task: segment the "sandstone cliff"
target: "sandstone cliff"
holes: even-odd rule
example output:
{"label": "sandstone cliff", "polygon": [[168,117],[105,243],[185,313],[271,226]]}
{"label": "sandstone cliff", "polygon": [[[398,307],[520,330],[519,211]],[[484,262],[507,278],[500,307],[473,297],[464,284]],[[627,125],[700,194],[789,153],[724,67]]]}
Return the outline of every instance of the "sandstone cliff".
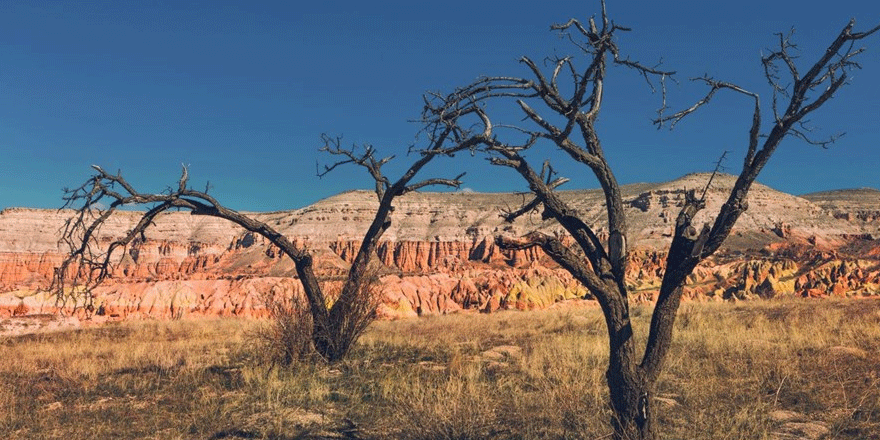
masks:
{"label": "sandstone cliff", "polygon": [[[584,289],[538,250],[504,253],[495,248],[493,237],[498,234],[522,234],[534,229],[561,234],[561,228],[534,212],[509,225],[502,222],[498,213],[521,205],[529,195],[483,193],[413,193],[397,200],[394,221],[377,253],[386,268],[382,286],[385,297],[381,312],[390,317],[452,312],[464,309],[543,308],[555,302],[585,296]],[[880,295],[880,191],[868,189],[820,193],[797,197],[756,184],[749,195],[749,207],[721,252],[696,270],[689,280],[687,296],[694,299],[738,299],[775,296]],[[268,296],[297,294],[301,291],[292,263],[263,239],[222,220],[176,212],[159,216],[143,242],[119,254],[114,278],[96,291],[100,314],[122,316],[179,316],[187,314],[263,314],[262,302]],[[12,208],[0,213],[0,315],[55,312],[55,302],[39,290],[46,286],[65,249],[57,240],[69,212]],[[343,275],[377,204],[369,191],[349,191],[297,210],[253,215],[308,246],[315,255],[321,276],[331,280]],[[628,281],[639,299],[650,300],[656,295],[663,272],[662,257],[671,236],[672,225],[687,189],[702,189],[709,176],[696,173],[667,183],[626,185],[623,190],[627,205],[632,253]],[[604,239],[604,198],[599,190],[565,191],[562,196],[587,219],[594,219],[598,234]],[[707,222],[723,202],[734,178],[720,175],[706,194],[707,208],[698,215],[697,222]],[[131,228],[140,217],[138,212],[121,212],[99,232],[105,242]]]}

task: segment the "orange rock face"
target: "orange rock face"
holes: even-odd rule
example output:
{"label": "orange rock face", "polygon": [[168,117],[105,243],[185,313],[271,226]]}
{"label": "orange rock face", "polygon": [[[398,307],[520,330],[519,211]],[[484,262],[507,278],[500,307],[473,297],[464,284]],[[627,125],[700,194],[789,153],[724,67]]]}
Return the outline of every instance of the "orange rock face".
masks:
{"label": "orange rock face", "polygon": [[[504,224],[496,214],[523,201],[517,194],[431,193],[406,195],[396,205],[394,222],[377,251],[377,259],[386,267],[380,290],[384,299],[379,311],[381,317],[397,318],[475,310],[489,312],[501,309],[537,309],[590,294],[538,249],[503,253],[493,243],[497,234],[520,235],[534,229],[560,234],[559,226],[536,215],[525,216],[513,224]],[[734,300],[788,296],[816,297],[880,295],[880,190],[841,191],[794,197],[756,184],[750,196],[750,206],[723,249],[695,270],[684,289],[686,298],[694,300]],[[173,318],[192,314],[264,316],[266,299],[303,294],[291,261],[263,239],[222,220],[169,212],[158,218],[144,241],[116,255],[114,276],[96,290],[91,314],[118,318],[140,316]],[[58,244],[58,233],[69,211],[9,209],[0,212],[0,316],[56,312],[61,305],[45,292],[65,250]],[[360,234],[371,219],[375,203],[370,192],[348,192],[296,211],[253,214],[309,248],[315,257],[319,274],[329,280],[344,275],[360,244]],[[664,271],[665,248],[671,237],[672,224],[685,189],[698,186],[706,177],[694,174],[674,182],[623,187],[628,207],[631,250],[626,281],[635,300],[655,300]],[[602,218],[602,194],[595,191],[563,192],[563,197],[588,218]],[[717,177],[698,220],[708,222],[722,202],[732,179]],[[134,226],[140,213],[122,212],[102,230],[99,239],[106,242]],[[608,234],[601,225],[595,229],[600,238]]]}

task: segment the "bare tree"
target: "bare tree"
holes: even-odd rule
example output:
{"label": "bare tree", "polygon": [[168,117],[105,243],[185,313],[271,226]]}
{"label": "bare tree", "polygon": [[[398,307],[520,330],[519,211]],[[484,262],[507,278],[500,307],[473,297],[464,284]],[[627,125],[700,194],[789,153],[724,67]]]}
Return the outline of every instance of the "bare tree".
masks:
{"label": "bare tree", "polygon": [[[312,256],[305,247],[286,237],[265,223],[226,207],[205,191],[194,190],[189,185],[186,166],[175,188],[153,194],[138,191],[118,173],[114,175],[97,166],[92,166],[96,173],[78,188],[65,190],[65,208],[74,208],[76,213],[66,222],[61,241],[67,244],[69,253],[56,272],[52,288],[62,305],[70,300],[82,302],[89,308],[92,303],[91,290],[114,273],[114,252],[125,249],[139,239],[145,240],[145,232],[160,213],[170,210],[188,210],[193,215],[203,215],[222,218],[264,237],[294,261],[298,276],[303,286],[313,323],[312,342],[317,353],[329,362],[340,360],[347,354],[353,343],[370,322],[375,310],[365,310],[364,304],[369,263],[384,232],[390,227],[394,199],[409,192],[435,185],[459,187],[461,175],[451,179],[435,178],[413,182],[416,176],[433,158],[475,148],[490,138],[491,128],[487,121],[478,131],[473,127],[464,130],[456,120],[469,112],[452,112],[428,125],[423,132],[428,147],[409,150],[419,157],[395,182],[383,175],[382,168],[392,157],[377,159],[375,150],[372,146],[343,148],[338,138],[323,136],[324,145],[321,150],[340,159],[317,173],[322,176],[340,166],[352,164],[366,168],[374,181],[379,205],[338,296],[330,306],[314,272]],[[149,207],[133,229],[105,246],[98,242],[98,230],[121,207],[134,205]],[[84,295],[84,298],[71,298],[70,295]]]}
{"label": "bare tree", "polygon": [[[622,57],[614,35],[629,30],[610,21],[603,0],[601,16],[584,24],[574,19],[550,28],[565,34],[588,63],[578,68],[572,56],[551,58],[547,74],[530,58],[520,58],[530,73],[529,77],[484,77],[447,95],[435,94],[422,115],[426,124],[462,108],[487,107],[513,100],[530,126],[505,127],[506,141],[497,134],[485,146],[492,164],[512,168],[526,181],[535,198],[521,208],[503,215],[508,222],[535,208],[541,208],[543,217],[557,221],[571,236],[575,244],[568,248],[558,237],[534,231],[522,237],[497,236],[497,243],[506,250],[539,247],[581,282],[598,301],[605,317],[609,339],[609,361],[607,376],[615,439],[657,439],[653,422],[653,392],[669,347],[685,279],[701,261],[716,252],[728,236],[740,215],[747,209],[747,195],[752,183],[784,137],[791,135],[819,144],[826,142],[810,139],[801,124],[805,117],[828,101],[847,82],[849,70],[859,67],[854,58],[863,51],[852,44],[878,31],[853,32],[854,21],[847,24],[818,60],[801,74],[790,51],[794,47],[787,36],[780,36],[779,48],[762,58],[766,77],[772,89],[773,122],[769,132],[763,134],[760,96],[731,83],[705,77],[696,79],[711,87],[706,96],[691,107],[666,116],[666,80],[674,73]],[[673,239],[666,257],[666,268],[651,323],[647,343],[640,355],[633,337],[628,290],[624,280],[627,261],[627,223],[620,188],[606,159],[595,125],[605,97],[605,83],[608,65],[622,66],[645,77],[651,87],[661,89],[664,103],[655,122],[658,126],[674,124],[707,103],[718,90],[730,90],[750,98],[755,104],[743,167],[727,200],[711,224],[694,225],[695,214],[706,206],[703,198],[690,191],[676,221]],[[591,170],[605,194],[609,238],[601,241],[591,226],[553,190],[562,182],[546,162],[539,173],[522,154],[541,144],[552,145]]]}

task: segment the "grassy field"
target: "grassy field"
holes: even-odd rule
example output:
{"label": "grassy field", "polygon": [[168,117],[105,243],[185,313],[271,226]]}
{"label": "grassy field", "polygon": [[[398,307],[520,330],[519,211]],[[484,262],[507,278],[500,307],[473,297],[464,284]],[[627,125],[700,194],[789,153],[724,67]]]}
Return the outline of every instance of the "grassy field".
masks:
{"label": "grassy field", "polygon": [[[610,433],[604,383],[605,331],[599,310],[592,306],[539,312],[506,312],[488,315],[461,315],[372,324],[348,360],[337,365],[298,365],[285,370],[265,362],[253,335],[262,322],[236,319],[122,323],[89,329],[15,337],[0,338],[0,434],[11,439],[89,439],[96,438],[223,439],[397,438],[406,439],[603,439]],[[678,319],[674,347],[659,385],[656,407],[662,439],[880,439],[880,300],[818,301],[685,304]],[[649,309],[635,308],[637,330],[647,328]]]}

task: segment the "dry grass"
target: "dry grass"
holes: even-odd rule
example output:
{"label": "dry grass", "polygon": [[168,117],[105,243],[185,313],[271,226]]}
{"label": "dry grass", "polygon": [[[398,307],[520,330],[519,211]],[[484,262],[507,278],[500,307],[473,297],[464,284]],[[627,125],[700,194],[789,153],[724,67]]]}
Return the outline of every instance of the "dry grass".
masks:
{"label": "dry grass", "polygon": [[[452,316],[372,324],[346,361],[332,366],[300,364],[286,370],[260,363],[251,334],[262,323],[245,320],[211,320],[126,323],[85,330],[0,339],[0,431],[8,438],[153,438],[172,439],[269,438],[534,439],[602,438],[610,432],[604,385],[605,329],[598,309],[581,309]],[[675,344],[658,388],[657,413],[662,438],[768,439],[808,422],[825,430],[826,439],[880,439],[880,300],[757,302],[741,304],[685,304],[678,321]],[[635,309],[637,330],[647,328],[649,310]]]}

